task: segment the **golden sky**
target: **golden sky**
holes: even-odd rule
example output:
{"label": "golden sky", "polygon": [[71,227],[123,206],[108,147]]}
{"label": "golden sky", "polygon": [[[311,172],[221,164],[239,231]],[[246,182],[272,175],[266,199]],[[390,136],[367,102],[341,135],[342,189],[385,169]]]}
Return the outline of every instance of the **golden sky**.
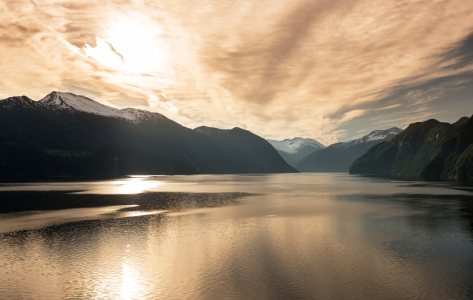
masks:
{"label": "golden sky", "polygon": [[406,126],[412,122],[434,118],[451,122],[462,116],[473,114],[473,15],[473,1],[469,0],[253,0],[214,0],[44,1],[2,0],[0,4],[0,98],[24,94],[37,101],[53,90],[81,94],[105,104],[121,108],[132,107],[156,111],[190,128],[203,125],[225,128],[242,127],[266,138],[281,139],[299,136],[314,138],[326,145],[367,134],[371,130]]}

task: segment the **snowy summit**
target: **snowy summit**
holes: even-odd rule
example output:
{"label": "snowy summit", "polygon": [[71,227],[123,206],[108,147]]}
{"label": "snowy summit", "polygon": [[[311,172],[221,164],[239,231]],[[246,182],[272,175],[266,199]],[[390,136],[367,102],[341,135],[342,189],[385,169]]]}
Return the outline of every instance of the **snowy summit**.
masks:
{"label": "snowy summit", "polygon": [[310,153],[325,148],[325,146],[313,139],[296,137],[292,139],[286,139],[281,141],[273,140],[268,139],[267,141],[273,146],[287,163],[294,167],[296,166],[298,161]]}
{"label": "snowy summit", "polygon": [[287,139],[280,141],[268,139],[267,141],[276,149],[289,153],[293,154],[305,152],[312,152],[319,149],[325,148],[325,146],[313,139],[296,137],[292,139]]}
{"label": "snowy summit", "polygon": [[391,138],[397,135],[403,131],[402,129],[395,127],[385,130],[377,130],[373,131],[369,134],[360,138],[346,142],[342,142],[330,145],[330,147],[347,148],[353,146],[357,144],[364,143],[377,140],[383,140],[389,138]]}
{"label": "snowy summit", "polygon": [[119,109],[104,105],[86,97],[69,93],[58,92],[54,91],[39,101],[38,103],[45,105],[54,110],[60,110],[79,111],[109,117],[122,118],[134,123],[139,123],[146,120],[161,119],[166,119],[162,114],[131,108]]}

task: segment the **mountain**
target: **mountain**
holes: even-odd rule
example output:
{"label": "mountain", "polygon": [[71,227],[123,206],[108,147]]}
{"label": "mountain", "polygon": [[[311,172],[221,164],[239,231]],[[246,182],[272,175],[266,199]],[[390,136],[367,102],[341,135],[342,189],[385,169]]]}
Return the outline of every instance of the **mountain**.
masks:
{"label": "mountain", "polygon": [[353,163],[349,170],[350,174],[368,174],[391,175],[419,175],[423,169],[439,151],[444,143],[454,135],[458,128],[465,119],[461,119],[457,122],[453,124],[445,123],[432,119],[427,121],[410,124],[405,130],[389,142],[382,143],[375,146],[370,149],[362,156]]}
{"label": "mountain", "polygon": [[53,110],[66,110],[72,112],[76,111],[79,112],[84,112],[104,116],[124,119],[134,123],[140,123],[146,121],[152,121],[158,119],[167,119],[162,114],[131,108],[121,109],[113,108],[102,104],[86,97],[70,93],[52,92],[38,102]]}
{"label": "mountain", "polygon": [[458,129],[459,127],[469,119],[471,118],[465,117],[461,117],[459,120],[452,124],[452,126],[453,126]]}
{"label": "mountain", "polygon": [[153,155],[136,150],[130,149],[120,146],[115,146],[109,145],[96,150],[94,153],[86,153],[66,151],[52,151],[45,153],[38,149],[13,139],[0,137],[0,178],[36,177],[57,176],[103,176],[161,174],[199,174],[197,169],[173,158]]}
{"label": "mountain", "polygon": [[424,168],[421,172],[421,177],[432,180],[448,180],[473,181],[473,116],[469,118],[464,117],[452,125],[458,128],[453,137],[444,142],[441,148],[429,163]]}
{"label": "mountain", "polygon": [[268,139],[267,140],[278,152],[290,166],[296,167],[299,160],[306,156],[307,154],[311,153],[316,150],[321,149],[326,147],[314,139],[296,137],[292,139],[287,139],[280,141]]}
{"label": "mountain", "polygon": [[[243,141],[240,136],[230,135],[227,140],[187,128],[158,113],[135,109],[117,109],[103,105],[91,99],[69,93],[53,92],[39,101],[34,101],[25,96],[8,98],[0,101],[0,137],[12,139],[48,155],[59,153],[86,153],[99,156],[98,151],[107,147],[118,149],[117,157],[127,157],[134,160],[124,164],[140,166],[139,156],[131,153],[140,153],[145,156],[150,155],[158,160],[167,160],[173,167],[168,167],[161,170],[184,170],[183,164],[187,165],[183,173],[196,172],[213,174],[236,173],[295,172],[293,168],[286,164],[282,158],[274,158],[275,151],[269,144],[255,152],[248,151],[237,154],[229,145],[234,145],[234,139],[242,143],[239,149],[245,149],[245,143],[260,141],[260,137],[250,134]],[[265,164],[273,163],[272,168],[268,168]],[[255,161],[264,162],[255,165]],[[252,149],[256,146],[247,144]]]}
{"label": "mountain", "polygon": [[[282,171],[287,172],[299,172],[292,167],[286,168],[281,168],[281,166],[286,164],[285,162],[273,147],[264,139],[246,130],[236,127],[229,130],[220,129],[202,126],[194,129],[194,131],[212,137],[222,149],[231,154],[235,158],[234,163],[231,167],[234,173],[277,173]],[[242,168],[246,163],[252,166],[249,172],[247,168]]]}
{"label": "mountain", "polygon": [[352,140],[348,142],[344,142],[333,144],[323,149],[317,150],[300,160],[297,166],[297,169],[303,172],[348,172],[351,164],[373,146],[382,142],[390,140],[403,131],[398,128],[394,127],[386,130],[378,130],[374,131],[369,134],[358,139]]}

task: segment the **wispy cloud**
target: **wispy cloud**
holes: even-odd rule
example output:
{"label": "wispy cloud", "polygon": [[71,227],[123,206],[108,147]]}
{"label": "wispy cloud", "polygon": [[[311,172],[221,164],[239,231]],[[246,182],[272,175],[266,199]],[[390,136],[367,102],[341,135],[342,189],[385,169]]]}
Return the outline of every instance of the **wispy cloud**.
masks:
{"label": "wispy cloud", "polygon": [[179,109],[174,106],[170,101],[162,101],[156,96],[152,94],[150,94],[148,100],[149,106],[151,107],[155,107],[159,106],[163,108],[172,113],[178,113],[179,111]]}
{"label": "wispy cloud", "polygon": [[95,99],[121,106],[144,107],[174,113],[171,117],[189,127],[208,125],[226,128],[244,126],[256,133],[271,138],[283,138],[297,136],[312,137],[326,144],[356,136],[361,123],[370,131],[383,124],[369,121],[378,117],[385,123],[417,121],[428,113],[410,113],[422,107],[440,117],[445,108],[437,100],[452,94],[451,102],[460,101],[457,91],[472,84],[465,79],[473,74],[473,26],[470,21],[473,10],[473,2],[468,0],[415,1],[379,0],[291,0],[195,1],[191,0],[159,1],[36,1],[0,1],[0,64],[5,76],[0,76],[0,97],[22,94],[38,99],[53,90],[80,91]]}
{"label": "wispy cloud", "polygon": [[362,110],[358,109],[359,110],[352,110],[345,113],[341,119],[339,119],[340,124],[346,123],[346,122],[350,121],[355,118],[361,116],[366,113],[366,110]]}
{"label": "wispy cloud", "polygon": [[397,104],[391,105],[383,107],[376,109],[379,111],[387,110],[399,107],[403,104],[399,103]]}

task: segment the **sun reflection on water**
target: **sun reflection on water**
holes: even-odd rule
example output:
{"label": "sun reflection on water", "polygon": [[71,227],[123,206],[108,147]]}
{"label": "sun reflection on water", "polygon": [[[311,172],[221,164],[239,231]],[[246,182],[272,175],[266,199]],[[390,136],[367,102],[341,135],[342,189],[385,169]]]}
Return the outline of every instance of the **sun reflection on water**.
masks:
{"label": "sun reflection on water", "polygon": [[142,177],[134,177],[127,180],[114,181],[112,182],[113,192],[120,194],[138,194],[149,190],[153,190],[162,185],[163,185],[163,182],[152,180],[154,181],[149,181]]}
{"label": "sun reflection on water", "polygon": [[126,263],[122,263],[122,280],[121,291],[120,296],[124,299],[136,299],[138,295],[141,288],[136,279],[136,275],[131,266]]}

